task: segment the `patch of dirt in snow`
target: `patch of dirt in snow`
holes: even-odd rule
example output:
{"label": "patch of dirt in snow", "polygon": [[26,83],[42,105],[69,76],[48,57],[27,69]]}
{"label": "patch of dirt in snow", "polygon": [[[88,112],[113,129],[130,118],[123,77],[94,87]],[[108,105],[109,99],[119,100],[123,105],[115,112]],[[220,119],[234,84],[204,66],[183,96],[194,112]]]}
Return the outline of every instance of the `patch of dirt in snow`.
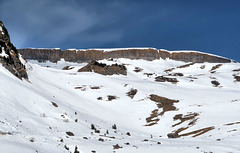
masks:
{"label": "patch of dirt in snow", "polygon": [[87,89],[91,89],[96,90],[101,88],[103,86],[97,86],[91,85],[89,86],[85,85],[81,85],[83,86],[78,86],[73,89],[80,89],[82,91],[86,91]]}
{"label": "patch of dirt in snow", "polygon": [[214,87],[218,87],[220,84],[218,81],[214,80],[210,82],[212,83]]}
{"label": "patch of dirt in snow", "polygon": [[196,64],[194,62],[192,63],[186,64],[181,66],[175,67],[177,68],[171,68],[163,71],[166,72],[170,72],[176,69],[181,68],[186,68],[190,66]]}
{"label": "patch of dirt in snow", "polygon": [[51,101],[51,102],[54,107],[58,107],[58,105],[54,102]]}
{"label": "patch of dirt in snow", "polygon": [[155,74],[156,73],[145,73],[143,74],[148,76],[146,77],[149,77]]}
{"label": "patch of dirt in snow", "polygon": [[203,65],[199,67],[202,69],[205,69],[206,65]]}
{"label": "patch of dirt in snow", "polygon": [[180,77],[184,76],[183,73],[171,73],[167,75],[170,76],[182,76]]}
{"label": "patch of dirt in snow", "polygon": [[138,73],[138,72],[142,72],[143,70],[143,69],[139,67],[135,67],[134,71]]}
{"label": "patch of dirt in snow", "polygon": [[221,67],[222,65],[223,64],[218,64],[214,66],[213,66],[211,70],[210,71],[212,72]]}
{"label": "patch of dirt in snow", "polygon": [[70,70],[74,68],[75,67],[70,66],[66,66],[61,69],[63,70]]}
{"label": "patch of dirt in snow", "polygon": [[226,126],[238,124],[240,124],[240,122],[232,122],[234,123],[223,124]]}
{"label": "patch of dirt in snow", "polygon": [[235,99],[230,102],[234,103],[232,102],[236,102],[240,101],[240,99]]}
{"label": "patch of dirt in snow", "polygon": [[97,90],[95,89],[100,89],[100,87],[98,86],[92,86],[89,88],[93,89]]}
{"label": "patch of dirt in snow", "polygon": [[210,126],[210,127],[203,128],[198,130],[196,130],[189,132],[179,135],[180,137],[184,136],[188,136],[193,135],[192,137],[196,137],[201,135],[214,129],[216,128],[214,126]]}
{"label": "patch of dirt in snow", "polygon": [[114,100],[118,98],[117,96],[110,95],[106,96],[108,97],[108,101],[110,101]]}
{"label": "patch of dirt in snow", "polygon": [[128,97],[129,96],[132,100],[133,99],[135,95],[136,95],[138,90],[136,89],[132,89],[134,88],[130,89],[130,91],[126,93]]}
{"label": "patch of dirt in snow", "polygon": [[238,76],[234,74],[233,77],[234,75],[235,81],[236,82],[240,82],[240,76]]}
{"label": "patch of dirt in snow", "polygon": [[232,71],[236,72],[240,71],[240,69],[235,69]]}
{"label": "patch of dirt in snow", "polygon": [[86,86],[78,86],[73,89],[80,89],[82,91],[86,91]]}
{"label": "patch of dirt in snow", "polygon": [[174,127],[183,123],[183,122],[190,121],[188,125],[194,125],[196,122],[198,118],[195,118],[200,114],[196,113],[190,113],[186,115],[180,114],[178,114],[173,117],[174,121],[179,120],[180,120],[180,122],[173,125],[172,127]]}
{"label": "patch of dirt in snow", "polygon": [[[144,126],[151,126],[157,124],[160,119],[159,120],[158,116],[163,116],[165,112],[170,111],[176,111],[177,109],[174,105],[174,103],[180,102],[178,100],[174,100],[163,97],[157,95],[151,94],[150,96],[150,100],[154,101],[156,104],[158,108],[153,110],[151,114],[150,113],[150,117],[147,117],[146,120],[147,124]],[[159,109],[163,109],[162,110],[159,114]]]}

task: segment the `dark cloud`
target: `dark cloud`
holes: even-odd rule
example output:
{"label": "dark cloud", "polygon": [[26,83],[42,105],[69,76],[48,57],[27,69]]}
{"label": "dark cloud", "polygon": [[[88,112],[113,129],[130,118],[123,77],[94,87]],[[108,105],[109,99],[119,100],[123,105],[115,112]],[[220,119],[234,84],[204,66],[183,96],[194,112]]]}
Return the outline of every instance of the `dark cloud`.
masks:
{"label": "dark cloud", "polygon": [[205,0],[198,1],[190,0],[185,0],[181,1],[177,0],[168,1],[158,0],[72,0],[43,0],[39,1],[31,0],[0,0],[0,18],[7,27],[11,36],[13,42],[18,48],[29,47],[59,47],[63,49],[70,48],[90,48],[123,47],[142,47],[146,46],[159,48],[163,48],[171,50],[184,49],[200,50],[225,56],[239,61],[239,51],[240,45],[239,41],[240,35],[238,15],[240,14],[240,2],[236,0],[229,1],[225,0],[220,1],[216,0],[209,1]]}

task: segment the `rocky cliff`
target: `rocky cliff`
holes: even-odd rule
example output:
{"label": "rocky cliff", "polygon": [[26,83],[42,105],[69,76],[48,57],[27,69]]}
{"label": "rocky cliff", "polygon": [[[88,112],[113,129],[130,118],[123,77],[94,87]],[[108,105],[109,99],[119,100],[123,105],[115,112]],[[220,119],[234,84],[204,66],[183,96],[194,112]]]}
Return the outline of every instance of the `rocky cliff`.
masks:
{"label": "rocky cliff", "polygon": [[7,30],[3,24],[1,20],[0,23],[0,63],[8,70],[17,77],[21,79],[23,78],[27,79],[28,77],[25,66],[23,62],[25,62],[24,60],[18,52],[14,45],[11,43],[9,35]]}
{"label": "rocky cliff", "polygon": [[62,58],[66,60],[64,61],[75,62],[88,62],[92,60],[99,60],[109,58],[118,58],[141,59],[147,60],[164,59],[170,59],[179,61],[190,62],[201,63],[205,62],[214,63],[227,63],[232,62],[232,60],[225,58],[213,55],[195,51],[186,51],[172,52],[164,50],[158,50],[154,48],[134,48],[112,49],[113,50],[106,49],[93,49],[81,50],[71,49],[62,51],[59,49],[40,49],[29,48],[25,49],[19,49],[19,52],[27,59],[37,60],[40,61],[44,61],[48,60],[52,62],[56,62],[60,60]]}

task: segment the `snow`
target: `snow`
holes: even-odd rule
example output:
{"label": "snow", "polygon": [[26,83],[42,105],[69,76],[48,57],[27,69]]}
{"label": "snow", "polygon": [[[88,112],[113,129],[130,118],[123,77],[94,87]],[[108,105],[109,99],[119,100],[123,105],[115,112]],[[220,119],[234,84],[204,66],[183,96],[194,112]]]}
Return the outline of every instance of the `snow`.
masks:
{"label": "snow", "polygon": [[28,70],[32,70],[32,68],[28,62],[24,59],[23,58],[21,54],[18,54],[20,62],[24,65],[25,65],[26,69]]}
{"label": "snow", "polygon": [[5,48],[0,46],[2,50],[2,52],[0,54],[1,57],[3,57],[7,58],[8,56],[5,51]]}
{"label": "snow", "polygon": [[[0,109],[0,152],[16,153],[20,151],[26,153],[36,152],[40,153],[55,152],[73,152],[76,146],[81,153],[88,153],[94,151],[98,153],[111,153],[115,151],[120,153],[173,152],[240,152],[240,147],[239,124],[227,125],[225,124],[239,122],[240,100],[240,82],[234,82],[233,74],[240,75],[239,72],[231,71],[240,67],[240,63],[225,63],[217,69],[215,73],[211,73],[211,68],[219,63],[198,63],[185,68],[176,68],[179,66],[189,64],[184,62],[171,60],[155,60],[151,61],[123,59],[113,59],[113,61],[104,60],[98,61],[108,64],[118,63],[126,64],[128,75],[126,76],[118,75],[106,76],[90,72],[76,72],[88,63],[73,63],[62,60],[56,63],[47,62],[41,63],[32,60],[27,63],[20,57],[22,63],[31,67],[28,72],[30,82],[18,79],[3,67],[0,64]],[[182,132],[181,134],[208,127],[214,126],[214,129],[198,137],[191,137],[192,135],[175,139],[169,139],[166,135],[182,127],[188,126],[188,121],[174,127],[171,126],[179,122],[179,120],[174,122],[173,117],[178,114],[186,115],[192,112],[199,113],[198,119],[195,124]],[[146,126],[146,119],[157,106],[154,102],[149,99],[150,94],[155,94],[172,99],[179,100],[179,102],[173,105],[178,109],[175,111],[168,111],[162,116],[157,116],[160,120],[157,125],[150,126]],[[185,76],[170,76],[178,79],[179,83],[175,84],[167,82],[155,82],[155,76],[166,76],[170,73],[183,73]],[[137,93],[132,99],[125,94],[132,88],[137,89]],[[220,87],[214,87],[211,83],[212,79],[220,82]],[[118,97],[116,100],[108,101],[107,95],[114,95]],[[96,129],[100,130],[100,133],[96,133],[91,128],[91,124],[95,125]],[[124,147],[119,149],[113,150],[113,145],[117,145]],[[70,70],[62,70],[66,65],[74,68]],[[67,136],[66,131],[74,132],[74,136]],[[135,67],[143,68],[141,72],[135,72]],[[166,73],[165,70],[171,68],[175,68],[170,72]],[[112,129],[113,124],[117,124],[117,130]],[[53,106],[52,102],[56,103],[58,107]],[[131,137],[125,134],[130,131]],[[104,142],[99,141],[99,138],[104,139]],[[100,89],[91,89],[96,86]],[[98,97],[102,97],[102,100],[97,100]],[[145,73],[153,74],[148,76]],[[159,113],[163,110],[159,108]],[[109,134],[105,134],[108,129]],[[131,145],[126,145],[127,141]],[[161,141],[161,145],[156,143]],[[68,147],[69,151],[64,148]],[[205,64],[205,68],[201,67]]]}
{"label": "snow", "polygon": [[2,27],[0,25],[0,34],[4,35],[4,33]]}

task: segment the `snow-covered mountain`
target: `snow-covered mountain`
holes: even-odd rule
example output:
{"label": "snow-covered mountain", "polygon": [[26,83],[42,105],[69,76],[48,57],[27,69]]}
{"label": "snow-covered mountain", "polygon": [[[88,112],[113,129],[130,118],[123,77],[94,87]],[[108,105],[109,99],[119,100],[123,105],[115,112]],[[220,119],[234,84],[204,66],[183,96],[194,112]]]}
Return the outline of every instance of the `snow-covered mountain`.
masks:
{"label": "snow-covered mountain", "polygon": [[165,59],[145,60],[141,59],[113,58],[94,61],[90,63],[80,63],[68,62],[63,59],[55,63],[48,61],[42,63],[32,59],[27,63],[22,63],[26,69],[28,77],[20,79],[13,74],[0,63],[0,114],[0,153],[6,153],[46,153],[50,152],[67,153],[110,153],[117,152],[132,153],[191,152],[240,152],[240,138],[239,133],[240,117],[239,113],[240,109],[240,64],[235,62],[225,63],[195,63]]}

